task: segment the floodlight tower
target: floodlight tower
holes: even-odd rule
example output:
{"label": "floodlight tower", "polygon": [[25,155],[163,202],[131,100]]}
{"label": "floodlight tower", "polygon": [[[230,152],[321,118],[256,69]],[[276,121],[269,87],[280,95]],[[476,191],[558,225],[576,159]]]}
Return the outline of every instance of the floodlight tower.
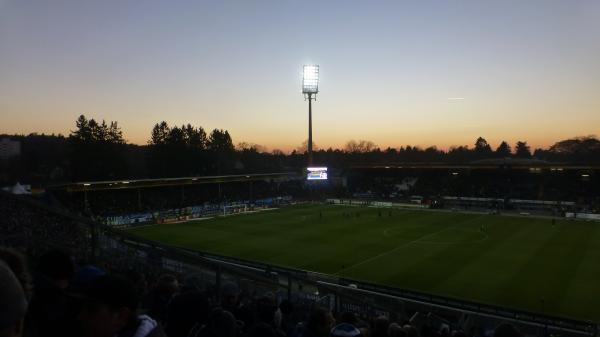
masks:
{"label": "floodlight tower", "polygon": [[308,98],[309,106],[309,124],[308,147],[307,151],[308,153],[308,166],[311,166],[313,164],[312,143],[312,105],[311,101],[316,99],[316,94],[318,93],[319,71],[319,65],[303,65],[303,80],[302,91],[304,95],[306,101]]}

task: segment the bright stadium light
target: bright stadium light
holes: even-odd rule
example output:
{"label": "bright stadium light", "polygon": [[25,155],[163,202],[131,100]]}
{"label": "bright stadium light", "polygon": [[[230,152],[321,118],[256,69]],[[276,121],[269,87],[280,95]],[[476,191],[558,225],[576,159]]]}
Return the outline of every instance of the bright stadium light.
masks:
{"label": "bright stadium light", "polygon": [[309,95],[318,93],[319,71],[319,65],[304,65],[303,70],[303,93]]}
{"label": "bright stadium light", "polygon": [[319,65],[303,65],[303,74],[302,91],[305,97],[309,102],[309,124],[308,147],[307,151],[308,157],[308,165],[311,166],[312,164],[312,104],[311,102],[314,98],[316,101],[316,94],[318,93],[319,71]]}

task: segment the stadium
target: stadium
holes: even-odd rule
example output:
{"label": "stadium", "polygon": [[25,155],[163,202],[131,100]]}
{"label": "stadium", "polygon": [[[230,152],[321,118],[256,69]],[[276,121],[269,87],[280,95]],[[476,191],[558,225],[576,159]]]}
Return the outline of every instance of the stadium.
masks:
{"label": "stadium", "polygon": [[[3,193],[6,217],[16,219],[21,212],[58,227],[51,233],[24,233],[4,240],[3,244],[18,242],[35,250],[60,243],[96,261],[111,261],[115,268],[130,268],[133,260],[138,272],[195,276],[208,286],[216,287],[233,281],[251,292],[272,291],[277,298],[292,300],[300,306],[323,305],[337,312],[350,312],[366,321],[382,315],[391,319],[409,319],[420,324],[446,326],[450,329],[483,329],[507,320],[533,335],[547,333],[569,335],[593,334],[600,314],[595,305],[597,242],[597,221],[591,205],[582,204],[580,200],[592,200],[598,187],[598,167],[499,165],[434,165],[430,164],[353,166],[331,169],[328,179],[316,185],[300,173],[280,173],[72,183],[47,186],[47,192],[61,208]],[[82,240],[65,239],[79,231]],[[543,191],[549,200],[532,199]],[[67,221],[67,229],[57,223]]]}
{"label": "stadium", "polygon": [[[549,3],[536,7],[483,4],[491,29],[467,4],[455,4],[461,13],[446,7],[440,17],[432,4],[399,5],[311,4],[314,17],[291,15],[300,8],[290,3],[244,5],[173,3],[140,7],[136,4],[59,4],[43,12],[41,4],[0,3],[0,8],[22,20],[0,18],[0,26],[10,28],[0,35],[0,46],[11,45],[7,66],[0,62],[0,88],[11,88],[0,117],[0,337],[397,337],[596,337],[600,326],[600,140],[597,136],[597,97],[588,93],[595,83],[586,76],[600,66],[583,39],[600,23],[578,14],[593,13],[597,6],[579,4],[584,10]],[[569,46],[574,55],[552,54],[529,20],[555,32],[555,40]],[[56,46],[23,30],[20,22],[30,22],[35,30],[55,37]],[[302,34],[312,37],[296,48],[288,41],[300,34],[287,26],[302,23]],[[302,53],[313,53],[322,63],[296,60]],[[80,109],[105,109],[104,115],[85,116]],[[403,24],[416,21],[429,23],[416,30]],[[48,117],[29,113],[34,108],[52,112]],[[564,38],[572,30],[580,33],[580,40]],[[295,81],[286,71],[295,67],[299,74]],[[321,41],[312,25],[327,32]],[[33,87],[45,89],[29,101]],[[293,103],[287,95],[300,87]],[[130,18],[130,8],[143,15]],[[505,54],[515,48],[524,55]],[[198,39],[202,48],[189,46]],[[486,47],[489,40],[501,46]]]}

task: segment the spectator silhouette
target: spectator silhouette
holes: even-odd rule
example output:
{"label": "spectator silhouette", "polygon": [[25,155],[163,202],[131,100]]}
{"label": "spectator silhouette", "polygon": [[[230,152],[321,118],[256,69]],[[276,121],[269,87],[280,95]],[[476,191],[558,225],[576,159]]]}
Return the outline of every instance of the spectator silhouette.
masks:
{"label": "spectator silhouette", "polygon": [[24,291],[27,301],[31,300],[32,292],[31,277],[27,269],[27,265],[25,257],[20,253],[13,249],[2,247],[0,247],[0,260],[4,261],[18,279]]}
{"label": "spectator silhouette", "polygon": [[193,331],[190,333],[190,337],[236,337],[240,335],[236,320],[232,313],[221,308],[218,307],[213,309],[209,317],[207,324],[197,331]]}
{"label": "spectator silhouette", "polygon": [[207,318],[210,313],[210,309],[209,302],[205,293],[200,290],[196,278],[190,277],[186,279],[181,292],[173,297],[168,306],[167,324],[165,328],[165,331],[169,337],[186,337],[194,326],[204,326],[207,322]]}
{"label": "spectator silhouette", "polygon": [[168,274],[164,274],[159,277],[156,285],[149,294],[148,298],[148,302],[146,306],[148,311],[148,315],[154,318],[163,324],[166,322],[169,302],[179,289],[179,284],[177,279],[174,275]]}
{"label": "spectator silhouette", "polygon": [[495,329],[493,337],[523,337],[523,336],[519,330],[514,326],[508,323],[502,323]]}
{"label": "spectator silhouette", "polygon": [[335,321],[332,314],[328,309],[321,307],[315,307],[311,312],[306,328],[303,333],[301,337],[325,337],[329,336],[330,331]]}
{"label": "spectator silhouette", "polygon": [[276,336],[285,336],[285,333],[280,329],[281,323],[281,313],[278,308],[275,297],[272,293],[268,293],[260,297],[256,302],[256,315],[257,319],[256,326],[265,324],[271,327],[271,329]]}
{"label": "spectator silhouette", "polygon": [[22,336],[24,319],[27,308],[27,303],[25,293],[21,284],[13,272],[6,263],[0,260],[0,336],[5,337],[17,337]]}
{"label": "spectator silhouette", "polygon": [[87,289],[85,293],[83,308],[79,315],[84,337],[159,337],[166,336],[158,323],[147,315],[137,315],[138,302],[139,302],[135,287],[129,280],[117,276],[105,275],[96,278]]}
{"label": "spectator silhouette", "polygon": [[391,323],[389,326],[388,331],[388,336],[391,337],[406,337],[407,335],[404,329],[399,324],[395,323]]}
{"label": "spectator silhouette", "polygon": [[79,334],[76,318],[77,308],[77,302],[67,295],[67,290],[73,277],[75,268],[71,255],[64,251],[58,250],[52,250],[45,253],[40,257],[36,266],[34,283],[35,290],[31,300],[26,322],[27,336],[75,336]]}
{"label": "spectator silhouette", "polygon": [[373,325],[372,336],[375,337],[387,337],[388,335],[388,329],[390,324],[388,318],[384,317],[385,316],[381,316],[377,318],[376,318]]}

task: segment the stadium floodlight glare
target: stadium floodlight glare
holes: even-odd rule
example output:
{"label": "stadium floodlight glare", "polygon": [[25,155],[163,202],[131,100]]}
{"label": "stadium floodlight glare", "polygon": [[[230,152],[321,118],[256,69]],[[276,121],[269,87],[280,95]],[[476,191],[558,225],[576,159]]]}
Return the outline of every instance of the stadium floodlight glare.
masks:
{"label": "stadium floodlight glare", "polygon": [[319,65],[304,65],[303,70],[303,83],[302,92],[309,95],[318,93],[319,71]]}
{"label": "stadium floodlight glare", "polygon": [[305,97],[309,102],[309,131],[307,148],[308,160],[308,165],[311,166],[313,154],[312,153],[312,104],[311,102],[314,98],[316,101],[316,94],[318,93],[319,71],[319,65],[303,65],[303,76],[302,91]]}

